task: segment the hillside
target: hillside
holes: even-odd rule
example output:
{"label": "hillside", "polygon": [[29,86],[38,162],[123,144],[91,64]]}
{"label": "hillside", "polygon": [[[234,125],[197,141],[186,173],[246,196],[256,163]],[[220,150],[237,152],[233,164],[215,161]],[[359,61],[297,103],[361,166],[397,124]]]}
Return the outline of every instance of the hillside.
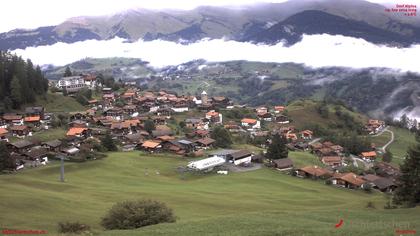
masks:
{"label": "hillside", "polygon": [[[411,229],[420,227],[416,216],[420,213],[418,207],[413,209],[383,210],[385,199],[383,195],[376,193],[372,194],[328,186],[320,182],[291,177],[269,169],[262,169],[257,171],[241,173],[230,173],[226,176],[217,175],[183,176],[176,172],[176,166],[183,165],[188,161],[169,155],[161,155],[147,156],[138,152],[112,153],[109,157],[102,160],[83,163],[65,163],[66,183],[58,182],[59,165],[55,164],[41,168],[26,170],[16,175],[0,175],[0,183],[3,189],[0,199],[0,205],[3,213],[0,217],[0,227],[6,228],[11,226],[20,229],[42,229],[55,234],[58,221],[78,221],[92,226],[94,232],[103,235],[187,235],[270,235],[275,234],[300,235],[359,235],[369,233],[369,235],[394,235],[395,228],[391,224],[409,225]],[[130,199],[141,199],[151,198],[163,201],[173,208],[178,218],[176,223],[151,226],[136,230],[103,232],[99,224],[100,219],[115,202]],[[344,226],[338,230],[333,227],[341,219],[345,220]],[[367,202],[372,202],[377,209],[366,209]],[[17,205],[26,211],[16,211]],[[360,227],[367,224],[373,225],[368,227]],[[154,171],[160,171],[159,176]],[[145,175],[146,170],[150,175]]]}
{"label": "hillside", "polygon": [[268,29],[258,32],[243,41],[254,41],[254,42],[274,44],[282,40],[286,40],[289,45],[294,44],[302,39],[302,35],[321,34],[340,35],[357,38],[361,38],[373,43],[380,44],[394,44],[408,46],[412,43],[417,41],[417,39],[420,35],[420,30],[410,25],[402,25],[414,33],[411,37],[371,26],[367,23],[360,21],[347,19],[343,17],[337,16],[320,11],[311,10],[307,11],[301,12],[288,18],[284,21],[276,24]]}
{"label": "hillside", "polygon": [[[87,74],[91,73],[96,74],[100,73],[107,76],[111,76],[118,79],[121,78],[125,80],[141,78],[149,76],[153,73],[152,69],[148,67],[148,63],[143,61],[139,59],[131,58],[105,58],[101,59],[89,58],[75,62],[69,65],[69,68],[76,74],[82,73]],[[63,75],[66,67],[45,67],[44,70],[48,78],[54,80],[60,79]]]}
{"label": "hillside", "polygon": [[[316,69],[293,63],[270,63],[246,61],[208,62],[201,60],[193,61],[179,65],[162,68],[152,68],[145,62],[135,59],[109,58],[111,59],[87,59],[70,64],[70,68],[76,73],[88,73],[92,72],[101,73],[125,80],[135,80],[151,89],[156,90],[162,89],[183,94],[199,95],[205,89],[211,96],[226,96],[241,104],[247,104],[252,106],[285,104],[298,99],[308,99],[321,100],[328,98],[345,101],[346,104],[358,111],[373,117],[381,118],[388,117],[400,118],[403,112],[408,112],[410,117],[420,117],[420,112],[417,107],[420,101],[416,94],[420,91],[419,74],[408,72],[401,72],[384,68],[352,69],[340,67],[328,67]],[[57,79],[63,74],[65,67],[51,67],[46,70],[46,77],[50,79]]]}
{"label": "hillside", "polygon": [[[322,105],[321,103],[309,100],[302,101],[297,101],[293,102],[287,106],[287,113],[291,120],[293,125],[298,129],[302,130],[307,129],[316,129],[328,131],[337,131],[341,132],[348,131],[354,131],[352,126],[346,126],[348,125],[361,124],[365,124],[368,119],[368,117],[359,113],[352,111],[341,105],[328,104],[326,107],[327,112],[321,113],[319,110]],[[346,114],[354,120],[347,125],[342,116],[340,117],[336,114],[339,110],[341,114]]]}
{"label": "hillside", "polygon": [[47,96],[39,97],[36,102],[37,103],[29,104],[30,105],[38,105],[43,106],[46,110],[48,112],[66,112],[83,111],[87,109],[79,103],[73,98],[72,97],[64,96],[58,93],[55,94],[49,93],[45,95]]}

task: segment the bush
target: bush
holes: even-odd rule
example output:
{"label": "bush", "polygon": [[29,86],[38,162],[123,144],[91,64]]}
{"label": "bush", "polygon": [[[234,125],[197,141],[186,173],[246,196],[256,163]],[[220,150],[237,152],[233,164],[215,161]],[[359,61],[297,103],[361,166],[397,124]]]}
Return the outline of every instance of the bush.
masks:
{"label": "bush", "polygon": [[362,188],[365,192],[370,193],[372,192],[372,186],[369,184],[366,184],[362,185]]}
{"label": "bush", "polygon": [[367,201],[366,208],[375,209],[376,209],[376,208],[373,202],[369,201],[368,203]]}
{"label": "bush", "polygon": [[67,233],[80,234],[86,232],[90,230],[90,226],[77,222],[59,222],[58,225],[58,232],[61,233]]}
{"label": "bush", "polygon": [[139,228],[145,226],[157,224],[167,222],[175,222],[176,219],[173,213],[172,209],[168,208],[164,203],[156,201],[150,200],[138,200],[136,201],[126,201],[117,203],[111,208],[107,214],[102,220],[101,224],[104,228],[109,230],[118,229],[132,229]]}

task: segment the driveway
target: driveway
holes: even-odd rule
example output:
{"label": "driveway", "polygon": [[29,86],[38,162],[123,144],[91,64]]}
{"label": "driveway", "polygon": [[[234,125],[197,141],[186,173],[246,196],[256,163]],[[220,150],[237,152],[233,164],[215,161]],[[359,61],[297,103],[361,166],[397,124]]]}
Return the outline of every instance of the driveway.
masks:
{"label": "driveway", "polygon": [[246,167],[240,166],[236,166],[232,164],[227,164],[223,167],[226,167],[229,171],[236,172],[243,172],[254,171],[259,169],[262,168],[262,164],[258,163],[251,163],[250,166]]}

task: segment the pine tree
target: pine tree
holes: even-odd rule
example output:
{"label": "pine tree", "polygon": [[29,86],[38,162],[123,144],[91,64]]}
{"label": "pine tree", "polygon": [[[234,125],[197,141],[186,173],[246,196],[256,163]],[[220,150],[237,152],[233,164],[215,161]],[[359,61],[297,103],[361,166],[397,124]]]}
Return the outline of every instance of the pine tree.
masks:
{"label": "pine tree", "polygon": [[[36,95],[43,95],[47,92],[48,86],[48,81],[44,77],[39,66],[35,70],[33,63],[29,60],[25,61],[20,57],[11,54],[7,52],[0,52],[0,105],[6,108],[6,111],[10,109],[17,108],[26,103],[31,103],[36,101]],[[8,101],[4,100],[9,97]],[[11,102],[13,106],[9,106]]]}
{"label": "pine tree", "polygon": [[65,70],[64,77],[67,77],[72,76],[72,73],[69,66],[67,66]]}
{"label": "pine tree", "polygon": [[385,150],[385,153],[382,158],[383,161],[389,163],[391,162],[393,158],[393,154],[388,150]]}
{"label": "pine tree", "polygon": [[62,92],[63,96],[67,96],[68,94],[67,88],[64,86],[62,90]]}
{"label": "pine tree", "polygon": [[19,79],[15,76],[14,76],[11,82],[10,88],[11,90],[11,99],[13,103],[13,108],[19,108],[23,100],[21,92],[21,87]]}
{"label": "pine tree", "polygon": [[231,135],[228,130],[227,130],[223,127],[219,125],[215,127],[210,137],[217,141],[215,141],[215,146],[222,148],[227,148],[231,146],[233,142],[232,143],[232,139]]}
{"label": "pine tree", "polygon": [[403,163],[400,167],[401,174],[398,179],[400,184],[395,193],[394,202],[399,205],[405,205],[413,207],[420,202],[420,144],[418,144],[414,147],[409,148],[407,154],[408,154]]}
{"label": "pine tree", "polygon": [[144,124],[144,128],[146,132],[147,131],[150,135],[152,132],[152,131],[156,129],[155,126],[154,122],[153,121],[149,119],[150,120],[146,120]]}
{"label": "pine tree", "polygon": [[266,158],[271,159],[278,159],[287,158],[288,156],[288,150],[287,145],[286,147],[287,142],[286,138],[281,136],[277,134],[273,136],[272,141],[268,148],[266,155]]}
{"label": "pine tree", "polygon": [[10,156],[10,154],[5,143],[4,142],[0,142],[0,171],[1,171],[9,169],[13,169],[16,167],[14,162]]}
{"label": "pine tree", "polygon": [[104,137],[101,139],[101,143],[107,150],[108,151],[116,151],[118,150],[116,145],[113,139],[112,140],[112,136],[108,133],[106,133]]}

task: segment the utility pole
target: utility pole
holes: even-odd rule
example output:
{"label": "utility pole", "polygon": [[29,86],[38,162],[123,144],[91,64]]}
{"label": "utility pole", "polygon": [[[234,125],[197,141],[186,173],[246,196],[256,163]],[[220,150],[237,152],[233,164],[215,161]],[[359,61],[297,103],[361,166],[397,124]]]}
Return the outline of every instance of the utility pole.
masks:
{"label": "utility pole", "polygon": [[61,158],[60,176],[60,181],[63,182],[64,182],[64,156],[61,156],[60,160]]}

